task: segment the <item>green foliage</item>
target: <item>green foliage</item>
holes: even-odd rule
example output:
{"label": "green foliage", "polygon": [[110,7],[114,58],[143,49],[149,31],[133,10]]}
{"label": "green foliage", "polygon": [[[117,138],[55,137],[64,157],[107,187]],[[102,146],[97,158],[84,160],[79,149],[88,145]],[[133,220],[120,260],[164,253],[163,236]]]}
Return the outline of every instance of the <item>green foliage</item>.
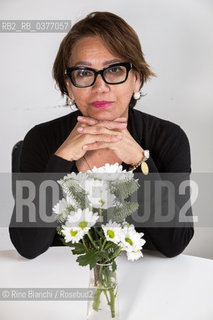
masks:
{"label": "green foliage", "polygon": [[[73,247],[73,244],[70,240],[70,242],[65,242],[65,240],[62,236],[62,239],[60,236],[60,239],[65,246]],[[61,235],[63,236],[62,233]]]}
{"label": "green foliage", "polygon": [[101,263],[105,262],[108,258],[108,253],[107,252],[103,250],[104,251],[97,251],[98,255],[98,262]]}
{"label": "green foliage", "polygon": [[61,231],[62,228],[61,227],[57,227],[56,229],[57,233],[61,236],[63,236],[62,232]]}
{"label": "green foliage", "polygon": [[107,221],[111,220],[117,222],[117,223],[121,223],[129,216],[138,209],[139,206],[138,203],[123,201],[122,205],[116,207],[110,208],[104,212],[106,218],[107,216]]}
{"label": "green foliage", "polygon": [[112,265],[112,269],[113,273],[117,268],[117,265],[114,259]]}
{"label": "green foliage", "polygon": [[76,208],[70,205],[68,206],[67,207],[67,208],[60,213],[62,214],[57,215],[57,221],[61,224],[62,224],[66,221],[67,217],[71,211],[76,211]]}
{"label": "green foliage", "polygon": [[117,252],[119,248],[120,247],[115,244],[111,242],[110,241],[110,245],[102,251],[98,250],[91,249],[85,253],[85,249],[82,244],[78,246],[77,244],[76,244],[72,246],[76,249],[72,250],[73,254],[77,254],[81,255],[77,258],[79,265],[84,266],[89,265],[91,270],[95,265],[97,263],[106,263],[110,261],[111,260],[113,260],[113,267],[115,271],[116,267],[116,264],[114,260],[116,252]]}
{"label": "green foliage", "polygon": [[78,262],[80,266],[84,266],[89,265],[91,270],[94,267],[98,260],[98,252],[92,251],[88,252],[86,254],[82,255],[79,256],[76,261],[78,261]]}
{"label": "green foliage", "polygon": [[69,178],[66,179],[65,178],[61,185],[62,188],[65,193],[76,201],[81,209],[86,209],[84,208],[89,207],[89,202],[86,191],[81,187],[79,182],[77,180]]}
{"label": "green foliage", "polygon": [[79,242],[80,243],[74,243],[73,245],[74,249],[72,251],[73,254],[79,254],[79,255],[87,252],[86,248],[84,247],[83,243]]}
{"label": "green foliage", "polygon": [[95,233],[98,238],[101,239],[102,237],[102,240],[105,236],[104,235],[103,229],[100,227],[96,227],[96,226],[91,229],[94,230]]}
{"label": "green foliage", "polygon": [[110,186],[110,190],[115,196],[118,201],[119,202],[123,203],[126,198],[127,198],[137,190],[140,186],[138,182],[136,180],[132,179],[130,180],[119,180],[111,183]]}

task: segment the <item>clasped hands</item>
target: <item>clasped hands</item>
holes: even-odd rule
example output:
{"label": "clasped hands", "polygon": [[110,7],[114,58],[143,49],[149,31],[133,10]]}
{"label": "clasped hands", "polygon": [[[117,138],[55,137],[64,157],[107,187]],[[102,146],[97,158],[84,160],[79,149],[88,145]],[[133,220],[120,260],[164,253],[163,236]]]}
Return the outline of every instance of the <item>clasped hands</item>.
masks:
{"label": "clasped hands", "polygon": [[90,150],[96,150],[106,148],[110,149],[124,162],[128,164],[133,164],[133,158],[135,163],[141,161],[142,157],[143,150],[133,138],[127,129],[127,118],[118,118],[112,121],[99,121],[93,118],[87,117],[80,117],[79,115],[78,120],[79,126],[77,130],[80,134],[85,135],[92,135],[95,139],[95,141],[84,145],[83,149],[87,151]]}
{"label": "clasped hands", "polygon": [[132,165],[137,163],[141,161],[143,157],[143,150],[140,145],[136,142],[127,129],[127,118],[118,118],[114,120],[109,120],[101,121],[90,117],[80,116],[77,118],[78,122],[68,137],[56,152],[55,154],[60,156],[70,161],[77,160],[83,157],[86,152],[90,150],[95,150],[102,149],[106,148],[112,150],[121,161]]}

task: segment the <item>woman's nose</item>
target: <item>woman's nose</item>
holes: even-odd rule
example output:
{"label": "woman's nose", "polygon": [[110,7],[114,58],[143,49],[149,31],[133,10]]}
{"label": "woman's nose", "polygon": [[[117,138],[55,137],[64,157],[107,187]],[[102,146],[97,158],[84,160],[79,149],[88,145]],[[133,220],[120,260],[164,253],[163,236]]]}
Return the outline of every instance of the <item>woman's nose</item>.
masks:
{"label": "woman's nose", "polygon": [[110,90],[109,89],[109,86],[103,79],[101,75],[102,74],[98,74],[95,82],[93,86],[93,89],[99,92],[106,91]]}

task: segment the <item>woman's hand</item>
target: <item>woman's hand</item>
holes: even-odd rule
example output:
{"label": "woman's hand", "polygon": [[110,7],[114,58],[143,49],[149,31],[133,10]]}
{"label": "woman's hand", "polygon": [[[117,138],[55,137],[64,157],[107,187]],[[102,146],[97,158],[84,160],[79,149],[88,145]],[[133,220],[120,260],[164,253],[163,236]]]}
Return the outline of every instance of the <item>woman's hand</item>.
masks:
{"label": "woman's hand", "polygon": [[[119,141],[122,139],[121,132],[126,126],[126,118],[119,118],[113,121],[108,122],[102,121],[98,121],[92,118],[78,117],[78,121],[76,125],[68,137],[58,149],[55,153],[56,155],[69,161],[77,160],[83,157],[85,153],[89,150],[83,147],[86,145],[95,146],[96,143],[109,143],[110,145]],[[80,128],[84,130],[88,129],[89,127],[91,132],[82,132]],[[104,129],[103,124],[110,129]]]}
{"label": "woman's hand", "polygon": [[83,135],[90,135],[99,136],[110,135],[114,134],[118,129],[117,133],[120,138],[116,141],[110,141],[98,140],[90,143],[86,143],[82,148],[87,151],[92,150],[96,150],[106,148],[110,149],[124,162],[128,164],[134,165],[140,162],[143,158],[143,150],[139,144],[134,140],[127,129],[127,124],[125,118],[118,118],[120,119],[124,119],[124,122],[121,122],[118,127],[117,123],[118,119],[111,121],[98,121],[94,119],[87,117],[79,117],[77,121],[81,122],[81,126],[79,126],[77,130]]}

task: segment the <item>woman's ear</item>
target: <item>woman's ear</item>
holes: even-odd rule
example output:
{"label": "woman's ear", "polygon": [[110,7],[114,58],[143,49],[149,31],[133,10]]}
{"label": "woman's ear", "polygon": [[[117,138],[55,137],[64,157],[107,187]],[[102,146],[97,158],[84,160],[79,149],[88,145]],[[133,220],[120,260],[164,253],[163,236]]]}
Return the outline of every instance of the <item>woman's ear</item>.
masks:
{"label": "woman's ear", "polygon": [[139,72],[135,71],[135,90],[133,91],[138,92],[139,92],[141,88],[141,83],[142,85],[141,80],[141,76]]}
{"label": "woman's ear", "polygon": [[65,79],[65,83],[67,90],[68,94],[72,101],[73,100],[74,102],[74,94],[73,96],[72,86],[70,81],[69,78],[67,78]]}

